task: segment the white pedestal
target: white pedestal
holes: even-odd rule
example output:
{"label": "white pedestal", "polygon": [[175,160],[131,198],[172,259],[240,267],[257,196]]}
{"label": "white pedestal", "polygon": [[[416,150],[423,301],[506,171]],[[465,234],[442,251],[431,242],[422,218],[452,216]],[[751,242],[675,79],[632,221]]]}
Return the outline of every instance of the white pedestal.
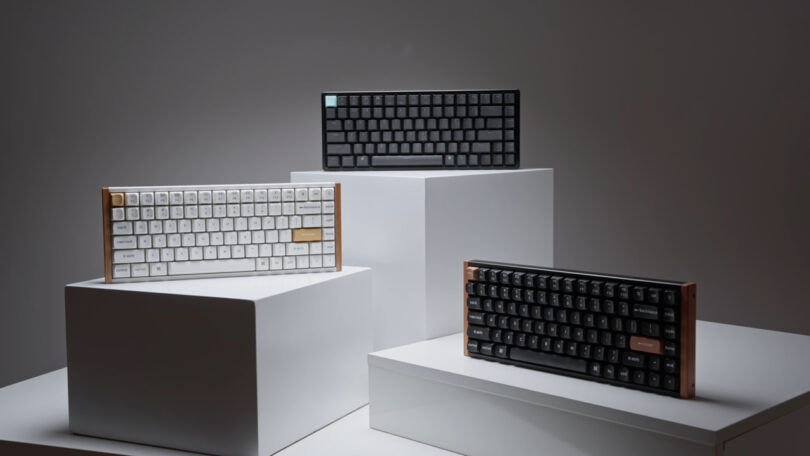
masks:
{"label": "white pedestal", "polygon": [[345,266],[342,272],[104,285],[100,279],[66,286],[66,307],[70,430],[75,433],[213,454],[267,456],[367,403],[366,355],[371,350],[371,270]]}
{"label": "white pedestal", "polygon": [[462,262],[466,259],[482,259],[549,266],[553,264],[553,169],[522,169],[517,170],[348,172],[332,172],[316,171],[291,173],[291,182],[341,182],[342,188],[343,255],[345,263],[367,265],[373,269],[374,335],[375,350],[462,331]]}
{"label": "white pedestal", "polygon": [[696,399],[678,399],[465,357],[460,334],[369,354],[370,424],[373,428],[472,456],[509,454],[515,456],[545,454],[566,455],[727,455],[782,454],[774,449],[785,448],[787,453],[803,453],[810,441],[807,431],[810,414],[810,337],[706,322],[697,322]]}

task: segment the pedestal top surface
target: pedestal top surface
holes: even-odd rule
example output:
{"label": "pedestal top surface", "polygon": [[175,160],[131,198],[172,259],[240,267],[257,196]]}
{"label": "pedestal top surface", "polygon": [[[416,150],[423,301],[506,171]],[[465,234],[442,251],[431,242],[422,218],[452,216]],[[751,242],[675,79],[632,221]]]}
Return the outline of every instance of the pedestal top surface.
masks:
{"label": "pedestal top surface", "polygon": [[342,271],[334,272],[302,273],[237,277],[141,282],[110,284],[105,284],[101,278],[66,285],[68,287],[137,292],[210,297],[230,299],[255,300],[285,293],[301,288],[349,276],[370,269],[362,267],[343,266]]}
{"label": "pedestal top surface", "polygon": [[293,179],[298,176],[318,176],[318,180],[329,179],[330,176],[339,177],[383,177],[424,179],[483,175],[492,174],[511,174],[542,171],[552,171],[552,168],[526,168],[522,169],[492,169],[470,170],[412,170],[390,171],[324,171],[318,170],[308,171],[292,172]]}
{"label": "pedestal top surface", "polygon": [[810,404],[810,337],[773,331],[699,321],[697,325],[696,356],[696,398],[687,400],[675,398],[476,359],[463,356],[463,338],[462,333],[381,351],[369,355],[369,364],[428,379],[609,421],[650,430],[708,444],[726,440]]}

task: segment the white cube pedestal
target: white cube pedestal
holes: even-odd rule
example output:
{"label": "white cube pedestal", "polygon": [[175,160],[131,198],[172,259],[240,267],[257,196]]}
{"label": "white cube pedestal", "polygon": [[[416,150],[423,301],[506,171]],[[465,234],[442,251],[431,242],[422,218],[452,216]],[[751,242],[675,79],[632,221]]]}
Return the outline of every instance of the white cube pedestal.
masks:
{"label": "white cube pedestal", "polygon": [[366,268],[344,267],[342,272],[104,285],[100,279],[69,285],[65,289],[70,429],[74,433],[220,455],[269,455],[367,403],[367,354],[371,348],[371,271]]}
{"label": "white cube pedestal", "polygon": [[462,263],[466,258],[553,266],[553,169],[522,169],[514,170],[443,171],[295,172],[291,174],[291,182],[340,182],[342,186],[342,241],[344,263],[368,265],[373,270],[374,334],[375,350],[450,334],[462,330]]}
{"label": "white cube pedestal", "polygon": [[810,337],[706,322],[697,322],[696,397],[690,401],[464,357],[463,336],[459,334],[369,354],[370,424],[372,428],[471,456],[519,455],[579,455],[734,456],[768,454],[771,448],[793,448],[788,453],[805,454],[810,441],[807,431],[810,415]]}

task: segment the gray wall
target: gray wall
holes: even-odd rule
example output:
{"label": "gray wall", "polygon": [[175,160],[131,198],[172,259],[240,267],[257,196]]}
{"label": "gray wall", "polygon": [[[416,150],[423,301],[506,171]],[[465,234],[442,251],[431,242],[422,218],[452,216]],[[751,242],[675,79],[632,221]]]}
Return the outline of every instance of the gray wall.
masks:
{"label": "gray wall", "polygon": [[319,92],[323,90],[516,87],[522,89],[522,166],[554,168],[556,175],[556,266],[696,281],[699,285],[699,318],[810,334],[810,306],[807,297],[810,153],[810,8],[808,2],[434,2],[430,1],[241,3],[225,2],[0,2],[0,151],[2,155],[2,300],[0,304],[0,386],[64,366],[63,284],[103,274],[99,190],[102,185],[196,184],[285,181],[289,171],[320,168]]}

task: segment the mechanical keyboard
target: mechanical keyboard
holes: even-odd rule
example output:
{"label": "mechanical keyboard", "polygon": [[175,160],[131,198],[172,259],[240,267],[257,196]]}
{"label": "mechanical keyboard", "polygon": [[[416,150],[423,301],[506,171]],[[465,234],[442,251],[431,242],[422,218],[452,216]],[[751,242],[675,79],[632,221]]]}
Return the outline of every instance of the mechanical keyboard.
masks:
{"label": "mechanical keyboard", "polygon": [[333,271],[341,270],[340,183],[312,183],[308,184],[262,184],[154,187],[104,187],[102,191],[105,283],[226,276]]}
{"label": "mechanical keyboard", "polygon": [[328,170],[519,168],[519,140],[520,94],[518,90],[475,90],[469,91],[330,92],[321,95],[322,115],[323,169]]}
{"label": "mechanical keyboard", "polygon": [[465,356],[509,364],[682,398],[694,397],[696,284],[617,276],[474,260],[464,262],[464,282]]}

